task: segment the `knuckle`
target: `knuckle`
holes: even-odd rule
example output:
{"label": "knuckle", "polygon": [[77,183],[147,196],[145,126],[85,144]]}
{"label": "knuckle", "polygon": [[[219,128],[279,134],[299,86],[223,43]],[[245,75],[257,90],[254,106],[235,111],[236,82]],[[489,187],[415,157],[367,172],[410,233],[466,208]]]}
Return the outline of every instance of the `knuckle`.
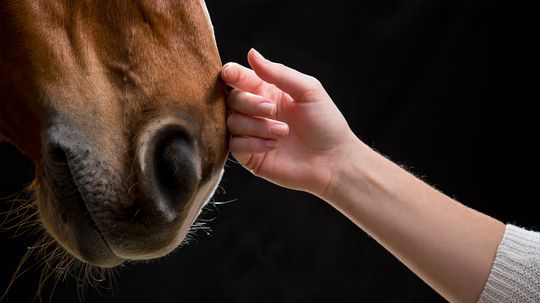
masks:
{"label": "knuckle", "polygon": [[307,76],[307,82],[310,87],[317,90],[322,88],[322,83],[316,78],[312,76]]}
{"label": "knuckle", "polygon": [[261,129],[262,127],[261,134],[264,134],[264,138],[275,138],[276,136],[277,135],[272,132],[272,128],[275,124],[275,122],[269,120],[265,120],[264,123],[261,123]]}
{"label": "knuckle", "polygon": [[238,67],[237,70],[237,78],[236,83],[240,83],[245,81],[246,77],[246,73],[244,69]]}
{"label": "knuckle", "polygon": [[280,63],[274,63],[277,68],[281,70],[282,70],[286,68],[287,68],[284,64]]}
{"label": "knuckle", "polygon": [[228,81],[235,84],[240,82],[243,81],[244,77],[245,77],[244,72],[240,64],[234,63],[229,63],[224,66],[223,70],[225,70],[227,74]]}
{"label": "knuckle", "polygon": [[322,84],[317,78],[310,76],[306,79],[306,89],[302,97],[303,98],[309,99],[318,98],[322,96],[325,91],[325,90]]}

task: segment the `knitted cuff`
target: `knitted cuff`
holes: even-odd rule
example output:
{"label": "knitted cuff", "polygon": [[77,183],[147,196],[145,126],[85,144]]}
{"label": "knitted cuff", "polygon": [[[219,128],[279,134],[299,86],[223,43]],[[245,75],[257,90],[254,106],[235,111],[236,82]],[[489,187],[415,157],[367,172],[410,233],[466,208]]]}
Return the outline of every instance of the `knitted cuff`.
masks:
{"label": "knitted cuff", "polygon": [[540,302],[540,233],[530,231],[511,225],[507,225],[504,236],[499,245],[495,260],[488,280],[478,302],[482,303],[501,302]]}

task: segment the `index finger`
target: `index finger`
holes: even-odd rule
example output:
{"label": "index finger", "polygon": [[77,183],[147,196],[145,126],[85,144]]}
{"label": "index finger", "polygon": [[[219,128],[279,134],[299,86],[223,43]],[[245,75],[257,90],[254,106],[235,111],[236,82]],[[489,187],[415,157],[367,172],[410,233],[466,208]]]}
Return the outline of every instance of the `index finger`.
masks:
{"label": "index finger", "polygon": [[309,101],[303,97],[309,95],[320,95],[326,92],[325,91],[322,85],[316,78],[302,73],[285,65],[273,62],[264,58],[261,54],[252,48],[248,54],[248,60],[256,75],[266,83],[275,85],[275,86],[291,96],[296,102]]}
{"label": "index finger", "polygon": [[[224,81],[229,85],[235,88],[251,93],[259,95],[264,92],[267,91],[269,84],[262,80],[254,71],[239,64],[235,63],[226,63],[221,72],[221,76]],[[269,95],[264,97],[270,97]]]}

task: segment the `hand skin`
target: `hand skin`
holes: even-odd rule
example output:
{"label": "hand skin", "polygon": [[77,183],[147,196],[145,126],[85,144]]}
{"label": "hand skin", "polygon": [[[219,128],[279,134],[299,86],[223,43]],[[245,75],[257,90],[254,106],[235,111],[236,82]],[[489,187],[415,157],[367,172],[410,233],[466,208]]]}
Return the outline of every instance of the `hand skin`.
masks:
{"label": "hand skin", "polygon": [[252,49],[248,54],[248,60],[252,70],[233,63],[226,64],[222,71],[222,77],[226,83],[234,88],[226,99],[231,112],[227,124],[232,136],[230,143],[231,151],[239,163],[256,175],[284,187],[305,191],[318,196],[337,209],[370,235],[441,295],[451,302],[477,302],[489,275],[498,247],[504,233],[505,224],[456,202],[423,182],[371,149],[355,136],[344,118],[322,86],[316,79],[280,64],[268,60]]}

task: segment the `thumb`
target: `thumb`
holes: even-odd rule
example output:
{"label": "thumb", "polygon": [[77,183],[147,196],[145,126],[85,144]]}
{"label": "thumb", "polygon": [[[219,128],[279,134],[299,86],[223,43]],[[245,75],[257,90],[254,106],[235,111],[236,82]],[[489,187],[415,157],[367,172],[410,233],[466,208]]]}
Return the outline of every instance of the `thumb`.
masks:
{"label": "thumb", "polygon": [[323,93],[324,89],[319,81],[315,78],[288,67],[282,64],[272,62],[264,58],[259,52],[252,48],[248,53],[248,62],[257,75],[263,80],[269,83],[273,84],[284,92],[290,95],[296,102],[308,101],[303,99],[308,93],[312,94]]}

